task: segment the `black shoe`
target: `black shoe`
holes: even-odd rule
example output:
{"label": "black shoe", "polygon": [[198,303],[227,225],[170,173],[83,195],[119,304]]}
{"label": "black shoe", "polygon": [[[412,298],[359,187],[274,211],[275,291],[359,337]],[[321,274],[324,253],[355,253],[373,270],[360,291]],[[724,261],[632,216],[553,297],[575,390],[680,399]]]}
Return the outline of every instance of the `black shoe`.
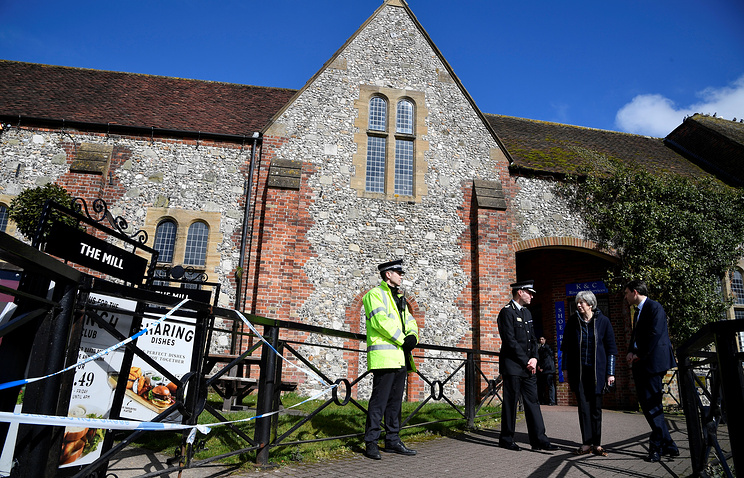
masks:
{"label": "black shoe", "polygon": [[499,441],[499,446],[508,450],[513,451],[519,451],[522,449],[517,444],[513,442]]}
{"label": "black shoe", "polygon": [[661,455],[663,455],[671,457],[676,457],[680,456],[680,454],[679,450],[676,446],[664,448],[661,453]]}
{"label": "black shoe", "polygon": [[373,442],[365,442],[365,449],[364,456],[376,460],[381,460],[381,457],[377,443]]}
{"label": "black shoe", "polygon": [[408,456],[412,456],[417,454],[417,451],[407,448],[402,442],[398,442],[393,444],[386,443],[385,447],[382,451],[388,452],[395,453]]}
{"label": "black shoe", "polygon": [[535,451],[542,451],[540,450],[549,451],[553,451],[558,450],[558,446],[555,445],[549,442],[545,443],[539,444],[535,446],[532,446],[532,450]]}
{"label": "black shoe", "polygon": [[645,459],[645,461],[654,463],[655,462],[659,462],[661,458],[660,459],[660,455],[658,451],[650,451],[648,455]]}

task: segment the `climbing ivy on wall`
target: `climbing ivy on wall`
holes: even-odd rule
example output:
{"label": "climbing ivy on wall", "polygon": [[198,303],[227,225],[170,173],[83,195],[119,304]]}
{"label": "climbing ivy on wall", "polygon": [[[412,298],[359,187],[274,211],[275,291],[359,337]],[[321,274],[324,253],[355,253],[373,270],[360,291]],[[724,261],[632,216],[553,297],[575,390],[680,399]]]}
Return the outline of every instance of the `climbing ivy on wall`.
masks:
{"label": "climbing ivy on wall", "polygon": [[680,345],[706,323],[724,319],[724,312],[731,304],[731,299],[722,295],[722,278],[742,258],[744,238],[744,190],[729,187],[710,177],[693,179],[673,174],[648,172],[641,169],[633,169],[619,162],[613,162],[609,171],[591,171],[585,176],[570,178],[558,188],[574,209],[585,220],[590,238],[604,248],[615,249],[620,260],[609,273],[611,287],[619,293],[628,280],[641,279],[648,284],[651,297],[663,304],[669,317],[669,328],[675,347]]}

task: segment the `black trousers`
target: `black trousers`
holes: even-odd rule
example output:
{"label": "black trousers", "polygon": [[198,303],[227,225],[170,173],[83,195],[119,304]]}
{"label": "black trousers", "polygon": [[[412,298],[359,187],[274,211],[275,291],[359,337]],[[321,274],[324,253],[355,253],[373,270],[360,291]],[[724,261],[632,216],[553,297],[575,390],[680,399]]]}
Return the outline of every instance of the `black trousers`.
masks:
{"label": "black trousers", "polygon": [[581,381],[575,384],[573,391],[577,399],[579,423],[581,432],[583,445],[597,446],[601,446],[602,404],[602,394],[596,392],[594,367],[582,367]]}
{"label": "black trousers", "polygon": [[499,442],[507,444],[513,443],[516,425],[517,405],[518,397],[521,396],[524,408],[528,431],[528,435],[531,446],[539,446],[548,444],[549,440],[545,433],[545,426],[539,406],[535,373],[526,377],[511,375],[503,375],[503,398],[501,416],[501,432]]}
{"label": "black trousers", "polygon": [[553,372],[538,372],[537,375],[539,400],[541,404],[546,404],[555,405],[557,400],[556,397],[555,378]]}
{"label": "black trousers", "polygon": [[666,373],[654,374],[649,374],[641,370],[637,370],[634,366],[633,371],[633,376],[640,405],[646,419],[651,428],[651,433],[649,441],[649,447],[650,451],[662,452],[669,449],[676,449],[677,447],[671,437],[664,417],[662,401],[663,391],[663,378]]}
{"label": "black trousers", "polygon": [[405,368],[399,369],[382,369],[373,371],[373,389],[370,397],[364,438],[365,442],[375,442],[380,439],[383,417],[386,429],[385,444],[394,444],[400,441],[399,434],[400,429],[402,400],[406,385],[407,372]]}

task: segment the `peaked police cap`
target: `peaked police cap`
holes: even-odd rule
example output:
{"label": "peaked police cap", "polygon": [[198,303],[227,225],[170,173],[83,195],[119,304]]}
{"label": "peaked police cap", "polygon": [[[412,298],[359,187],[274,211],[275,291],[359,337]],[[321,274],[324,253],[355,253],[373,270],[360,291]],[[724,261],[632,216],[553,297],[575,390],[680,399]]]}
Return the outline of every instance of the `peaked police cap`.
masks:
{"label": "peaked police cap", "polygon": [[378,265],[378,272],[384,272],[389,270],[393,270],[398,272],[401,274],[405,274],[402,267],[403,259],[396,260],[390,261]]}
{"label": "peaked police cap", "polygon": [[534,280],[528,280],[512,283],[510,286],[513,291],[518,290],[527,290],[533,294],[537,294],[534,288]]}

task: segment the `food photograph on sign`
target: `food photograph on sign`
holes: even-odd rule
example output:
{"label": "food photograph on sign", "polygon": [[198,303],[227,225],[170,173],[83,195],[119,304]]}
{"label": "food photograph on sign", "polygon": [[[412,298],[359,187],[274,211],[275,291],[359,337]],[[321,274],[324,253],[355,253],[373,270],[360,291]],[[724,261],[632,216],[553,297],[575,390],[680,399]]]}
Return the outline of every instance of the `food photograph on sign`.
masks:
{"label": "food photograph on sign", "polygon": [[[79,460],[95,451],[96,456],[100,455],[99,447],[103,441],[105,434],[105,430],[80,426],[69,426],[65,428],[62,449],[59,465],[72,465]],[[68,416],[79,418],[91,418],[98,419],[105,418],[103,413],[87,404],[76,403],[70,406]]]}
{"label": "food photograph on sign", "polygon": [[[175,402],[175,397],[177,390],[177,384],[168,380],[159,373],[155,371],[149,371],[143,372],[142,368],[134,366],[130,368],[127,380],[126,393],[126,397],[138,403],[155,412],[159,413],[165,410]],[[116,387],[118,380],[118,374],[111,374],[109,377],[109,383],[112,388]]]}
{"label": "food photograph on sign", "polygon": [[[141,325],[148,328],[148,332],[139,337],[136,342],[137,347],[166,370],[174,377],[179,378],[190,372],[195,328],[195,318],[173,316],[160,323],[156,323],[162,315],[146,313]],[[170,407],[175,401],[178,386],[137,355],[135,355],[127,377],[125,399],[122,405],[121,418],[149,421]],[[119,379],[118,373],[109,375],[109,384],[113,390]],[[177,411],[167,417],[166,421],[180,421],[181,416]]]}

